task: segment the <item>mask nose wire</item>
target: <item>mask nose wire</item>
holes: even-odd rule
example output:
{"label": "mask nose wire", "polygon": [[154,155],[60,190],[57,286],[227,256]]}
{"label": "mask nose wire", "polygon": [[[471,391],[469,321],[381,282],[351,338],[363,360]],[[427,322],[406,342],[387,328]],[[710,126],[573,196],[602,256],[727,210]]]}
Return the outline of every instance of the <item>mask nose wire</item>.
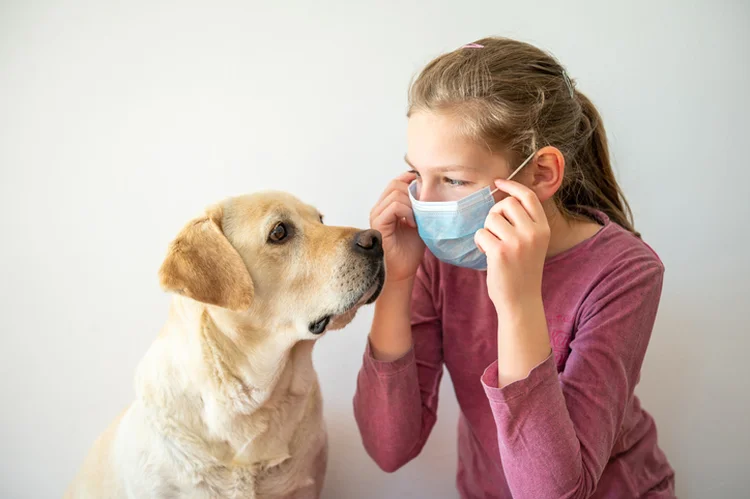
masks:
{"label": "mask nose wire", "polygon": [[[506,180],[512,180],[521,170],[534,156],[537,152],[534,152],[521,163],[521,165],[516,168],[510,175]],[[500,189],[496,187],[495,189],[491,190],[490,194],[492,195],[493,194],[499,190]]]}

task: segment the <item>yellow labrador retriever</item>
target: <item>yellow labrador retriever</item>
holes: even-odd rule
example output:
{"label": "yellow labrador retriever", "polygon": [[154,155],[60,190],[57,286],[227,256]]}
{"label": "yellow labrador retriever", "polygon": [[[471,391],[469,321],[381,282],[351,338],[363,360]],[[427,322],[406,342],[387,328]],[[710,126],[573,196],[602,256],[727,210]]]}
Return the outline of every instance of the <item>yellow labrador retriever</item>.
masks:
{"label": "yellow labrador retriever", "polygon": [[327,330],[345,327],[360,305],[373,302],[381,290],[385,276],[380,235],[377,231],[325,226],[318,211],[285,193],[262,193],[229,199],[207,210],[206,215],[189,223],[175,239],[160,270],[161,285],[175,294],[167,322],[136,370],[136,399],[110,426],[95,443],[67,494],[67,498],[243,498],[316,498],[320,496],[326,465],[327,440],[322,415],[321,396],[311,357],[314,340]]}

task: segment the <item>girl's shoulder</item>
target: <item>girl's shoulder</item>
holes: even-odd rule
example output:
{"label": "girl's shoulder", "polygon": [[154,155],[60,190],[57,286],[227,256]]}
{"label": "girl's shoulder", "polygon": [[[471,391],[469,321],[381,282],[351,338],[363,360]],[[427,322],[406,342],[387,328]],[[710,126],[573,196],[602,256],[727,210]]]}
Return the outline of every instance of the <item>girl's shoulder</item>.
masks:
{"label": "girl's shoulder", "polygon": [[590,238],[567,250],[548,259],[545,263],[545,272],[552,271],[564,271],[575,272],[579,275],[583,272],[600,274],[607,269],[612,269],[625,266],[656,269],[663,272],[664,266],[656,251],[641,238],[612,221],[603,213],[595,210],[592,214],[602,226],[600,230]]}

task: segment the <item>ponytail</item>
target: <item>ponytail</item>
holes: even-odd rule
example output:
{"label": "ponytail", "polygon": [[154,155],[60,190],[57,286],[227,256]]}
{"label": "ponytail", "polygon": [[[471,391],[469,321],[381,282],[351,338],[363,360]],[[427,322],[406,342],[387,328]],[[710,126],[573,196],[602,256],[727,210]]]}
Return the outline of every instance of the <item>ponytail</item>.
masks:
{"label": "ponytail", "polygon": [[568,168],[570,172],[557,194],[558,207],[570,216],[581,215],[593,208],[606,214],[611,220],[639,237],[634,227],[631,209],[617,181],[611,164],[606,134],[601,118],[594,104],[582,93],[575,91],[575,98],[581,105],[581,116],[578,127],[577,136],[580,145]]}

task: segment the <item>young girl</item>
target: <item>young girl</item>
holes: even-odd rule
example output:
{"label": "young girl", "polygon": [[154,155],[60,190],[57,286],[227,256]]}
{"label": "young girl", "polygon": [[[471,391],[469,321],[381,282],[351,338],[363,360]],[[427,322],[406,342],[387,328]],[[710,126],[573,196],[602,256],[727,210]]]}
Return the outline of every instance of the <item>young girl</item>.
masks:
{"label": "young girl", "polygon": [[489,37],[437,58],[429,64],[411,86],[406,161],[412,170],[392,180],[371,212],[371,226],[382,233],[388,278],[375,313],[354,402],[355,415],[367,452],[386,471],[395,471],[420,453],[436,420],[439,386],[444,364],[450,373],[461,412],[459,423],[457,486],[463,498],[674,498],[674,473],[658,445],[655,423],[633,395],[654,323],[662,286],[663,264],[634,229],[628,205],[614,177],[601,118],[589,99],[577,90],[556,59],[527,43]]}

